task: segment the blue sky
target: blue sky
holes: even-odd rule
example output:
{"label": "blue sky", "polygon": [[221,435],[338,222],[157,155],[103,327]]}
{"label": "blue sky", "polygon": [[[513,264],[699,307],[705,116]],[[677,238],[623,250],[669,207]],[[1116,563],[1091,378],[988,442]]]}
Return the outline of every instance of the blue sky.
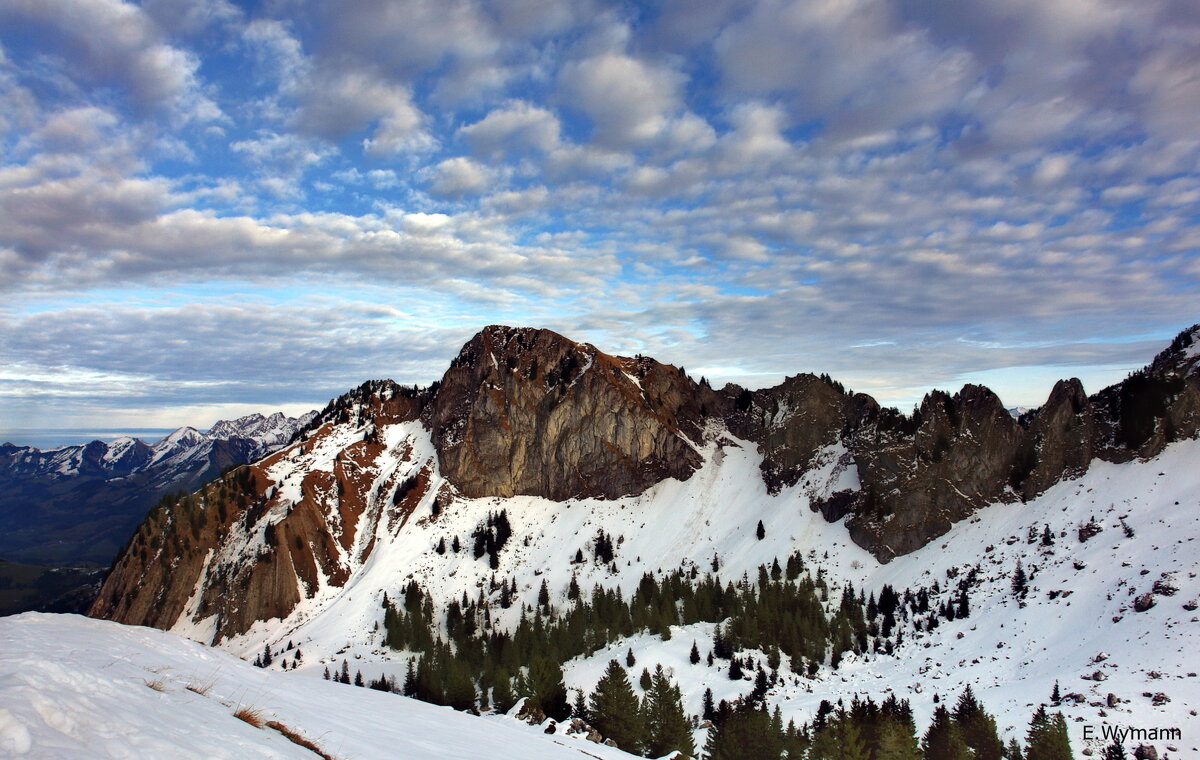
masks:
{"label": "blue sky", "polygon": [[1080,376],[1092,392],[1146,363],[1175,332],[1197,321],[1200,242],[1200,10],[1191,0],[969,0],[952,4],[894,0],[725,0],[634,4],[555,0],[345,0],[341,2],[192,0],[2,0],[0,21],[0,428],[169,427],[259,410],[303,411],[371,377],[430,383],[471,334],[488,323],[546,326],[614,353],[646,353],[711,379],[759,387],[800,371],[828,372],[852,387],[907,410],[928,390],[986,380],[1009,405],[1038,405],[1057,376]]}

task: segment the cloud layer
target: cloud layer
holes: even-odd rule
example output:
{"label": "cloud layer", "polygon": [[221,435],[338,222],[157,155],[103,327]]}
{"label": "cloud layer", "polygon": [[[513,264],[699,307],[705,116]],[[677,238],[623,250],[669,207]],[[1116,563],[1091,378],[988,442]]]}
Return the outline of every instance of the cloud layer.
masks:
{"label": "cloud layer", "polygon": [[658,2],[639,7],[588,0],[315,3],[38,0],[0,6],[0,364],[0,410],[11,428],[95,424],[115,415],[145,415],[145,425],[205,404],[315,405],[367,376],[428,383],[472,331],[489,322],[547,325],[615,351],[650,353],[719,379],[761,385],[798,371],[827,371],[905,407],[929,389],[985,377],[1013,404],[1037,404],[1055,373],[1081,375],[1093,388],[1146,361],[1160,342],[1195,320],[1200,270],[1200,14],[1182,0],[1000,0],[939,6],[907,0]]}

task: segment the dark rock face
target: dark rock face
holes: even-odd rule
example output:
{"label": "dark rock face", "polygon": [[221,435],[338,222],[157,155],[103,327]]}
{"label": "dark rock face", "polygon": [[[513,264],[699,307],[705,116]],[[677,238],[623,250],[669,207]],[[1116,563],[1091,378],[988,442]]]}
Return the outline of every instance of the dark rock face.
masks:
{"label": "dark rock face", "polygon": [[442,472],[465,495],[474,497],[528,494],[557,500],[586,496],[616,497],[640,492],[667,477],[686,479],[702,462],[689,440],[699,441],[705,392],[679,370],[650,360],[611,357],[586,344],[578,344],[548,330],[517,329],[491,326],[482,331],[466,344],[445,375],[434,400],[424,413],[439,454]]}
{"label": "dark rock face", "polygon": [[982,386],[967,385],[955,396],[936,391],[927,395],[913,419],[895,419],[894,415],[866,408],[868,415],[852,421],[847,444],[855,456],[862,488],[847,524],[852,539],[883,560],[915,550],[982,505],[1004,498],[1020,439],[1020,429],[994,394]]}

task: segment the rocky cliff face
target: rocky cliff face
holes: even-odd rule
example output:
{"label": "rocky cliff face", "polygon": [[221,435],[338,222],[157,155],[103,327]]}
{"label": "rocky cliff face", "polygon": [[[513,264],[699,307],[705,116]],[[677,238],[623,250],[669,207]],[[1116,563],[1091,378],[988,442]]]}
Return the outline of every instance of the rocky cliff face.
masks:
{"label": "rocky cliff face", "polygon": [[856,476],[810,503],[830,521],[845,519],[851,539],[885,561],[923,546],[987,503],[1028,499],[1064,478],[1077,476],[1097,457],[1115,461],[1154,455],[1170,442],[1200,431],[1200,326],[1186,331],[1146,369],[1089,398],[1077,379],[1058,382],[1045,405],[1014,420],[991,390],[970,384],[954,394],[931,392],[911,417],[888,409],[824,376],[798,375],[773,388],[750,391],[732,385],[718,391],[652,359],[614,357],[549,331],[492,326],[467,342],[441,381],[424,390],[375,380],[333,401],[281,451],[225,476],[185,499],[163,503],[147,518],[115,565],[91,614],[132,623],[169,627],[181,621],[205,621],[214,640],[246,632],[255,621],[286,616],[324,590],[340,588],[376,549],[376,536],[401,530],[420,502],[434,521],[459,498],[537,496],[561,502],[584,497],[611,499],[639,493],[668,478],[687,480],[703,462],[697,446],[726,431],[759,447],[762,480],[773,494],[793,486],[834,456]]}
{"label": "rocky cliff face", "polygon": [[509,497],[520,494],[537,495],[557,500],[585,496],[614,497],[637,493],[667,477],[686,479],[700,463],[692,441],[699,440],[702,427],[702,407],[707,393],[677,369],[646,359],[615,358],[589,345],[576,343],[548,330],[514,329],[492,326],[482,331],[466,344],[445,375],[424,417],[433,435],[442,471],[464,495]]}

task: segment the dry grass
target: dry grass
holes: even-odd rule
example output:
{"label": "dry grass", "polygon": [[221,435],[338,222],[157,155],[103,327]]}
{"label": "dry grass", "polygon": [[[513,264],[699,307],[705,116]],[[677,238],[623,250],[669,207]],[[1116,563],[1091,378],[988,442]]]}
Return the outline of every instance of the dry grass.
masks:
{"label": "dry grass", "polygon": [[159,692],[169,692],[163,679],[158,678],[153,680],[144,680],[144,683],[147,687]]}
{"label": "dry grass", "polygon": [[335,760],[332,756],[326,753],[317,745],[278,721],[269,721],[265,724],[270,728],[276,730],[286,738],[295,744],[311,751],[318,755],[325,760]]}
{"label": "dry grass", "polygon": [[259,729],[263,728],[264,722],[264,712],[262,709],[247,705],[242,705],[237,708],[233,714],[237,718]]}
{"label": "dry grass", "polygon": [[201,682],[189,683],[185,688],[190,691],[202,696],[207,695],[215,683],[215,679],[211,679]]}

